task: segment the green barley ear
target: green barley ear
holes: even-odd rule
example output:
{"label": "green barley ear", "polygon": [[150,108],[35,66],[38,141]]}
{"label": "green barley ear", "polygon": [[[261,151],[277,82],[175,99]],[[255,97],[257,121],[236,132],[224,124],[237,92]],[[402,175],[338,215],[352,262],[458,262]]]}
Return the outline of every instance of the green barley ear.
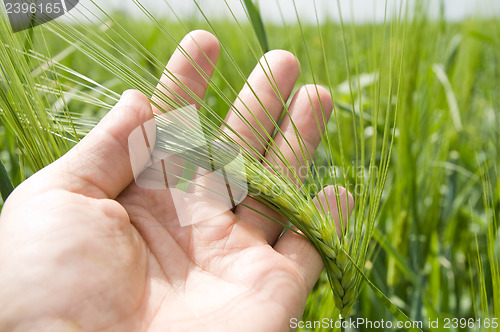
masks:
{"label": "green barley ear", "polygon": [[[54,115],[53,110],[56,106],[61,106],[58,100],[47,89],[46,80],[52,80],[45,75],[36,76],[31,73],[33,64],[38,62],[28,60],[32,51],[24,49],[25,45],[32,44],[27,40],[34,38],[30,32],[12,33],[8,20],[0,14],[0,120],[5,127],[16,140],[21,152],[29,167],[33,170],[38,170],[55,160],[65,152],[71,145],[64,139],[70,137],[59,124],[52,120]],[[57,90],[59,86],[55,85],[49,88]],[[60,137],[53,133],[61,133]]]}
{"label": "green barley ear", "polygon": [[356,270],[352,263],[347,257],[348,246],[345,238],[336,234],[336,221],[330,216],[325,216],[317,207],[309,196],[305,196],[295,189],[294,185],[285,177],[279,177],[258,163],[247,161],[247,171],[249,190],[250,195],[254,195],[257,199],[266,201],[277,211],[283,215],[309,239],[321,255],[324,262],[334,297],[334,301],[340,313],[341,317],[346,318],[351,314],[357,295],[357,289],[359,281]]}

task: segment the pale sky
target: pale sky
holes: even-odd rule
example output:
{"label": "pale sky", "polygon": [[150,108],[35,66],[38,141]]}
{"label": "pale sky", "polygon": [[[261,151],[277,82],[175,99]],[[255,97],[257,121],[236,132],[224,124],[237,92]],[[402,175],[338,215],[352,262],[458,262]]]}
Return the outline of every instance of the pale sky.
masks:
{"label": "pale sky", "polygon": [[[500,0],[444,0],[446,17],[451,20],[458,20],[473,15],[492,15],[500,17]],[[385,6],[386,0],[339,0],[342,14],[345,21],[350,21],[354,18],[355,22],[365,22],[382,21],[384,17]],[[202,17],[193,0],[140,0],[143,5],[156,16],[165,16],[173,18],[172,11],[167,4],[171,6],[175,13],[181,17]],[[314,6],[315,1],[319,18],[323,21],[327,16],[337,21],[340,16],[336,0],[295,0],[296,7],[302,21],[316,22]],[[259,0],[260,9],[265,22],[282,23],[282,15],[287,22],[296,22],[296,13],[292,0]],[[199,5],[210,19],[215,19],[221,17],[232,17],[224,0],[198,0]],[[117,9],[133,15],[143,15],[132,0],[113,0],[99,1],[95,1],[106,10]],[[246,18],[240,0],[226,0],[238,19]],[[387,0],[388,12],[391,17],[401,0]],[[439,11],[440,0],[429,0],[431,11],[436,15]],[[89,6],[90,0],[81,0],[80,6]]]}

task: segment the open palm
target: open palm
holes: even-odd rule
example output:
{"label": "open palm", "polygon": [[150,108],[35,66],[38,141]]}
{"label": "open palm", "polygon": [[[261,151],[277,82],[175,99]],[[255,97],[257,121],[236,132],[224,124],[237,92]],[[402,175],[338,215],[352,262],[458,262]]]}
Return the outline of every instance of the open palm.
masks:
{"label": "open palm", "polygon": [[[289,330],[289,318],[301,316],[307,296],[323,268],[319,253],[302,237],[289,231],[282,234],[282,227],[262,215],[280,216],[248,197],[234,212],[227,211],[211,220],[186,227],[180,227],[169,191],[143,189],[135,185],[129,159],[128,136],[132,130],[151,118],[154,110],[146,97],[136,91],[127,91],[114,108],[85,139],[62,158],[36,174],[19,186],[7,201],[0,219],[0,331],[168,331],[270,331]],[[253,124],[261,133],[274,131],[273,119],[278,120],[283,110],[282,101],[290,97],[299,72],[296,58],[286,51],[272,51],[266,55],[266,60],[253,71],[233,107],[248,115],[246,124],[235,112],[229,112],[226,123],[241,134],[233,137],[243,145],[249,145],[270,160],[278,159],[268,153],[258,134],[247,128]],[[319,86],[305,86],[296,93],[290,106],[290,116],[281,121],[281,129],[286,137],[277,135],[274,142],[293,167],[302,167],[305,162],[296,159],[294,150],[300,149],[294,130],[300,131],[308,150],[313,152],[321,139],[317,119],[330,114],[332,103],[329,94]],[[219,49],[216,39],[207,32],[197,31],[187,36],[180,45],[197,64],[196,68],[178,49],[166,68],[202,99],[213,68]],[[196,102],[165,74],[159,89],[175,98]],[[336,207],[332,190],[325,190],[329,202]],[[269,72],[276,82],[269,83]]]}

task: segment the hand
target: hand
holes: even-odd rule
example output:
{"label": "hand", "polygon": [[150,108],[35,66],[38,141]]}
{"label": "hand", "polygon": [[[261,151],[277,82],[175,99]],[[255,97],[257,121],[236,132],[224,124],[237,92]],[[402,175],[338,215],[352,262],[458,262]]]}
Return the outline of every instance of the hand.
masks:
{"label": "hand", "polygon": [[[153,108],[145,96],[135,91],[127,91],[114,108],[87,136],[62,158],[31,177],[17,188],[6,202],[0,218],[0,331],[202,331],[273,331],[288,330],[290,317],[301,317],[307,297],[323,268],[320,256],[308,241],[290,230],[281,235],[282,227],[247,207],[240,206],[217,217],[218,227],[205,227],[199,224],[180,228],[168,190],[144,190],[135,185],[129,158],[128,137],[132,130],[152,118]],[[333,107],[328,91],[320,87],[305,86],[296,93],[290,108],[290,113],[310,152],[314,152],[320,140],[315,114],[321,116],[320,100],[327,117]],[[195,31],[181,42],[182,47],[207,75],[211,75],[219,50],[218,41],[208,32]],[[265,56],[283,98],[288,98],[298,77],[299,67],[295,57],[284,51],[272,51]],[[202,99],[208,83],[180,51],[176,51],[166,67]],[[275,121],[282,113],[282,104],[259,64],[247,80]],[[253,125],[257,124],[243,104],[257,116],[268,132],[272,133],[274,125],[246,85],[234,104]],[[281,123],[281,128],[292,144],[290,148],[281,136],[275,138],[276,144],[294,167],[302,166],[292,151],[299,148],[289,117]],[[225,121],[262,154],[266,150],[235,112],[230,112]],[[161,81],[182,98],[195,102],[165,75]],[[245,204],[270,215],[275,213],[247,197]],[[327,191],[333,205],[333,189]]]}

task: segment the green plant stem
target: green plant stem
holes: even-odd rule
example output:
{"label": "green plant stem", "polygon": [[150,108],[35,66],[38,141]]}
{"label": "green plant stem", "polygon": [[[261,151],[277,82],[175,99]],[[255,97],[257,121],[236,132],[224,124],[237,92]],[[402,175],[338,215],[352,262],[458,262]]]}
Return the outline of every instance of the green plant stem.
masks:
{"label": "green plant stem", "polygon": [[3,163],[0,160],[0,191],[3,201],[5,202],[7,198],[14,189],[14,188],[6,170]]}
{"label": "green plant stem", "polygon": [[254,31],[259,42],[259,44],[263,52],[265,53],[269,51],[269,47],[266,32],[263,23],[262,18],[258,9],[252,1],[253,0],[244,0],[244,4],[247,10],[250,21],[252,25]]}

